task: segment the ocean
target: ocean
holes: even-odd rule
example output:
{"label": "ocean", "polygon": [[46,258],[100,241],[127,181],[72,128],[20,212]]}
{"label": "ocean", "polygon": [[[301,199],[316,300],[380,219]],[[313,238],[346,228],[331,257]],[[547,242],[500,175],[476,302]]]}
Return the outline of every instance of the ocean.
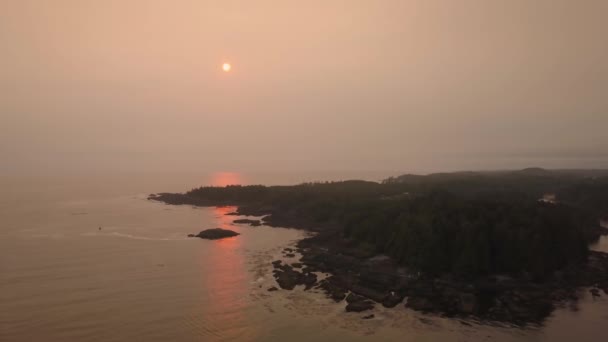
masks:
{"label": "ocean", "polygon": [[[577,304],[559,308],[542,324],[522,328],[472,320],[452,319],[414,312],[400,305],[392,309],[375,306],[373,320],[361,319],[366,313],[345,313],[343,303],[335,303],[316,290],[306,291],[299,287],[292,291],[267,292],[268,288],[276,284],[272,276],[271,261],[282,258],[282,249],[293,245],[308,233],[292,229],[236,225],[231,222],[238,217],[224,215],[236,208],[196,208],[188,206],[171,206],[147,200],[147,194],[165,191],[184,191],[201,184],[221,184],[228,176],[222,173],[190,175],[155,174],[129,175],[111,177],[103,175],[31,179],[15,177],[1,179],[0,220],[0,341],[365,341],[597,341],[597,336],[603,336],[608,318],[608,295],[593,299],[585,289],[581,290],[581,299]],[[283,184],[324,179],[322,174],[249,176],[226,172],[232,177],[246,177],[248,183]],[[187,234],[216,226],[240,232],[238,237],[215,241],[187,238]],[[355,178],[382,179],[383,174],[334,174],[324,176],[331,179]],[[593,248],[608,251],[608,240],[602,239]]]}

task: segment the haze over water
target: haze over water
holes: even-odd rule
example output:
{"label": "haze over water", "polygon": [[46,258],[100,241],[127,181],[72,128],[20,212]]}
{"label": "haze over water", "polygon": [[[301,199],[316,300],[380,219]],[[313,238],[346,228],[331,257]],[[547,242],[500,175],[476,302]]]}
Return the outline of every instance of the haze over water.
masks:
{"label": "haze over water", "polygon": [[[539,341],[592,341],[603,333],[608,311],[608,301],[603,297],[593,300],[584,292],[578,307],[558,309],[543,327],[532,326],[527,328],[499,327],[471,322],[472,326],[453,320],[420,314],[399,306],[393,309],[376,308],[374,320],[361,320],[362,314],[344,312],[343,304],[336,304],[321,293],[306,292],[301,289],[269,293],[265,290],[275,284],[269,262],[281,257],[280,251],[304,236],[305,232],[288,229],[231,225],[234,216],[223,216],[235,208],[193,208],[186,206],[169,206],[146,200],[147,192],[129,191],[129,183],[99,177],[83,189],[61,186],[42,188],[30,183],[1,184],[6,191],[0,206],[2,225],[0,232],[0,341],[134,341],[196,341],[291,340],[298,341],[347,339],[351,340],[440,341],[450,340]],[[185,238],[186,234],[217,226],[241,232],[237,238],[213,241]],[[188,189],[183,179],[149,178],[144,175],[138,179],[148,189]]]}
{"label": "haze over water", "polygon": [[[585,291],[578,307],[558,309],[543,327],[510,328],[426,316],[400,307],[392,310],[377,307],[374,320],[363,320],[318,293],[278,291],[270,294],[265,290],[274,284],[269,262],[281,256],[280,251],[304,236],[304,232],[279,228],[234,226],[222,215],[234,208],[196,208],[167,206],[145,200],[149,193],[186,191],[199,185],[258,184],[270,185],[352,179],[378,180],[399,174],[469,170],[518,169],[531,166],[550,168],[608,168],[608,79],[607,0],[518,0],[252,1],[144,0],[4,0],[0,2],[0,324],[0,341],[107,341],[380,340],[442,341],[451,340],[536,341],[592,341],[605,334],[608,311],[606,295],[593,301]],[[238,238],[212,242],[185,238],[186,234],[220,226],[240,231]],[[608,242],[604,238],[592,248],[608,251]]]}
{"label": "haze over water", "polygon": [[[601,0],[573,1],[569,0],[505,1],[465,0],[303,1],[192,1],[134,0],[78,1],[3,0],[0,5],[0,45],[3,51],[0,67],[0,174],[20,175],[165,172],[192,170],[258,172],[342,171],[346,170],[416,172],[539,167],[554,168],[608,168],[608,102],[604,93],[608,86],[608,42],[605,37],[608,2]],[[231,72],[223,72],[222,64],[230,62]]]}

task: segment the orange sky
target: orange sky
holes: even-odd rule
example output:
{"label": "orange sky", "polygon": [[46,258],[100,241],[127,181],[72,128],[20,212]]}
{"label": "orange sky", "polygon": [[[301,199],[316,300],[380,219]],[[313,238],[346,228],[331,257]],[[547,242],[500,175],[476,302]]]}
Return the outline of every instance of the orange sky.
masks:
{"label": "orange sky", "polygon": [[[3,161],[0,172],[21,173],[43,168],[48,172],[61,172],[65,169],[150,170],[192,169],[249,171],[271,169],[351,170],[356,169],[419,171],[539,165],[549,167],[608,167],[608,97],[608,46],[607,31],[608,1],[519,0],[505,1],[470,0],[318,1],[171,1],[5,0],[0,3],[0,157]],[[220,69],[226,60],[234,67],[229,74]]]}

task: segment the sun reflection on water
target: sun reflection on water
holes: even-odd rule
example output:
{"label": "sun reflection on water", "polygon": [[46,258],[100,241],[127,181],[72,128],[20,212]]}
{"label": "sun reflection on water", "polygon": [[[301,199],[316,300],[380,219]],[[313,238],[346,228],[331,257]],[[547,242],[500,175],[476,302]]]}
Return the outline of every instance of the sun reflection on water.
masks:
{"label": "sun reflection on water", "polygon": [[[209,250],[203,254],[205,264],[210,266],[203,276],[203,288],[207,289],[209,298],[205,303],[206,307],[201,311],[213,315],[214,330],[233,336],[250,337],[256,333],[248,323],[246,308],[250,281],[244,257],[243,245],[244,241],[244,235],[212,241],[208,244]],[[233,216],[225,215],[238,209],[232,205],[225,207],[215,207],[213,211],[216,219],[216,227],[240,232],[240,228],[232,225]]]}

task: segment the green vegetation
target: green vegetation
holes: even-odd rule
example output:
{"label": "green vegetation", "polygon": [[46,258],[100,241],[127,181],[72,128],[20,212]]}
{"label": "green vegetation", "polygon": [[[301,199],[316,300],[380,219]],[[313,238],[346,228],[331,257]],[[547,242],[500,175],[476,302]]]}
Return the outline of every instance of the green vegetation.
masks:
{"label": "green vegetation", "polygon": [[577,211],[560,204],[485,199],[481,200],[470,200],[446,193],[433,193],[413,199],[379,203],[369,206],[372,210],[358,211],[347,221],[344,232],[347,237],[374,244],[377,251],[393,256],[402,263],[429,272],[451,272],[468,275],[477,275],[493,273],[503,273],[528,272],[540,278],[570,263],[584,260],[587,255],[587,240],[584,231],[589,222],[581,218]]}
{"label": "green vegetation", "polygon": [[[514,172],[471,172],[436,174],[426,176],[406,175],[387,179],[381,183],[358,181],[310,183],[293,186],[253,186],[203,187],[194,189],[183,195],[161,194],[157,199],[173,204],[220,205],[239,205],[243,213],[270,214],[274,217],[288,217],[305,223],[306,228],[339,232],[341,237],[364,248],[390,255],[404,265],[431,273],[451,272],[463,275],[481,275],[495,273],[526,273],[540,279],[569,264],[584,260],[588,253],[587,244],[598,235],[598,219],[608,215],[608,175],[602,171],[548,171],[541,169],[527,169]],[[537,200],[547,193],[557,194],[557,203],[545,203]]]}

